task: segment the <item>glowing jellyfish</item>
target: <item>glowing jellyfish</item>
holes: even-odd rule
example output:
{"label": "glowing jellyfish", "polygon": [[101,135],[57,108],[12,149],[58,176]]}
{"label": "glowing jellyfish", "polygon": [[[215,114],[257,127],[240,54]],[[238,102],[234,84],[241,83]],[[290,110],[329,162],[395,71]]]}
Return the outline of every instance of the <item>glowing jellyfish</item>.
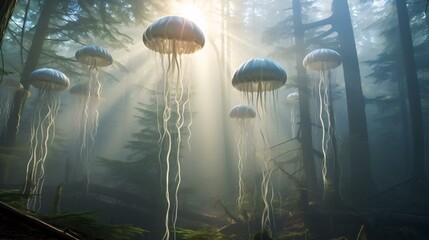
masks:
{"label": "glowing jellyfish", "polygon": [[14,96],[16,91],[23,88],[23,87],[18,80],[13,79],[9,78],[6,78],[1,81],[0,86],[0,135],[1,135],[3,131],[7,131],[6,126],[7,128],[7,124],[10,114],[10,112],[13,106],[13,102]]}
{"label": "glowing jellyfish", "polygon": [[298,92],[292,92],[287,96],[287,100],[289,104],[290,102],[290,114],[291,120],[290,118],[291,125],[291,129],[292,137],[296,137],[297,132],[296,131],[297,123],[297,119],[299,119],[299,114],[298,110],[299,106],[299,96]]}
{"label": "glowing jellyfish", "polygon": [[231,109],[229,117],[237,120],[238,130],[236,140],[236,147],[238,158],[239,185],[239,194],[237,199],[238,209],[242,210],[243,201],[244,193],[244,183],[242,175],[244,168],[244,161],[246,161],[247,157],[248,150],[246,146],[248,142],[252,141],[251,135],[250,135],[253,130],[251,123],[252,123],[251,119],[255,118],[256,114],[255,110],[251,107],[247,105],[242,104],[235,107]]}
{"label": "glowing jellyfish", "polygon": [[69,80],[65,74],[57,70],[48,68],[43,68],[35,70],[31,73],[28,79],[30,84],[39,90],[38,91],[35,102],[35,113],[32,120],[31,127],[31,134],[30,139],[31,151],[30,158],[27,165],[26,176],[26,184],[23,192],[30,195],[27,204],[27,208],[34,211],[39,211],[41,204],[41,195],[44,183],[45,169],[45,163],[48,153],[48,146],[53,141],[55,134],[55,118],[60,106],[60,101],[58,92],[67,89],[70,84]]}
{"label": "glowing jellyfish", "polygon": [[[184,81],[184,71],[187,67],[182,55],[191,54],[203,48],[205,41],[203,33],[199,27],[193,22],[185,18],[176,16],[167,16],[157,20],[148,27],[145,31],[142,38],[145,45],[150,49],[160,54],[164,71],[163,101],[164,107],[160,135],[160,142],[161,144],[159,157],[161,156],[162,144],[166,141],[167,147],[167,151],[165,159],[165,195],[167,203],[167,207],[165,217],[165,232],[162,239],[169,239],[170,236],[169,227],[170,222],[169,217],[171,209],[170,188],[169,184],[170,166],[170,160],[175,159],[177,169],[174,182],[175,186],[174,188],[175,196],[174,200],[175,204],[172,213],[172,224],[174,235],[176,226],[178,207],[178,193],[181,181],[180,162],[181,130],[185,123],[184,113],[188,107],[189,109],[190,81]],[[172,151],[173,138],[171,132],[173,129],[172,125],[174,108],[175,110],[175,131],[177,132],[176,143],[176,153],[174,158]]]}
{"label": "glowing jellyfish", "polygon": [[[267,112],[267,97],[271,91],[272,95],[272,101],[275,107],[276,98],[275,91],[286,83],[287,77],[286,72],[281,65],[272,60],[264,58],[254,58],[242,64],[235,72],[232,80],[232,84],[235,88],[244,93],[250,105],[251,104],[255,104],[259,116],[262,120],[261,112]],[[267,131],[268,127],[268,120],[264,118],[265,128],[265,132],[261,129],[260,131],[262,139],[264,143],[264,168],[261,173],[263,177],[261,187],[262,197],[264,204],[264,209],[262,213],[261,224],[262,230],[269,230],[270,226],[270,209],[272,209],[272,199],[274,193],[271,193],[271,200],[269,200],[269,194],[271,182],[270,179],[274,167],[272,163]]]}
{"label": "glowing jellyfish", "polygon": [[99,120],[99,107],[102,88],[102,84],[98,77],[99,73],[99,68],[111,65],[113,61],[112,57],[106,49],[95,45],[88,45],[77,50],[75,56],[77,60],[88,68],[89,79],[85,84],[74,86],[70,93],[79,97],[80,105],[81,107],[77,115],[78,119],[79,131],[78,140],[80,143],[80,159],[84,164],[84,170],[86,174],[86,179],[87,189],[88,191],[90,171],[89,164],[93,155]]}
{"label": "glowing jellyfish", "polygon": [[322,179],[323,177],[324,190],[326,191],[328,187],[327,174],[328,163],[327,162],[327,156],[332,132],[331,125],[333,118],[331,115],[332,110],[331,95],[331,86],[333,79],[331,70],[341,65],[342,61],[341,56],[335,51],[331,49],[326,49],[322,48],[313,51],[307,54],[303,61],[303,66],[308,69],[318,71],[319,75],[319,80],[315,89],[316,90],[314,95],[318,95],[316,101],[318,104],[318,116],[321,126],[322,135],[321,140],[321,147],[323,156]]}

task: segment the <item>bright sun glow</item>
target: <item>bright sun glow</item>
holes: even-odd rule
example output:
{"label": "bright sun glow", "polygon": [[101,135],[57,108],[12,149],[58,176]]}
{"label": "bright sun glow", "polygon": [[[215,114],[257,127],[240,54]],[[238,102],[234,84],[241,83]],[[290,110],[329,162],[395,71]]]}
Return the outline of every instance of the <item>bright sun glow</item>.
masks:
{"label": "bright sun glow", "polygon": [[206,26],[207,22],[201,9],[195,5],[191,3],[184,3],[179,6],[180,15],[193,21],[194,22],[204,30],[204,29]]}

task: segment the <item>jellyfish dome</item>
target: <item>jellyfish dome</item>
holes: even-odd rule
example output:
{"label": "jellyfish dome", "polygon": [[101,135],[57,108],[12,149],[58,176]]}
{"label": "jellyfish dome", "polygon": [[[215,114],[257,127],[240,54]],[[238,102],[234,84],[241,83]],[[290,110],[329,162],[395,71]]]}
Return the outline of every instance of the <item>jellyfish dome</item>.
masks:
{"label": "jellyfish dome", "polygon": [[91,96],[98,96],[99,92],[98,94],[97,89],[92,88],[91,90],[93,91],[89,92],[89,87],[88,83],[81,83],[74,86],[69,90],[70,94],[75,95],[73,96],[86,97],[89,95],[87,94],[91,94]]}
{"label": "jellyfish dome", "polygon": [[290,93],[287,97],[287,101],[290,102],[297,102],[299,99],[299,93],[297,92],[294,92]]}
{"label": "jellyfish dome", "polygon": [[322,48],[313,51],[307,54],[305,58],[303,60],[303,65],[305,68],[318,71],[325,70],[333,69],[337,67],[342,64],[342,59],[339,53],[334,50],[330,49]]}
{"label": "jellyfish dome", "polygon": [[75,54],[76,59],[81,63],[91,66],[99,67],[103,67],[111,65],[113,62],[112,56],[110,54],[107,49],[94,45],[88,45],[77,50]]}
{"label": "jellyfish dome", "polygon": [[272,91],[277,89],[284,85],[287,79],[287,75],[286,72],[281,65],[272,60],[264,58],[254,58],[242,64],[236,71],[233,77],[232,82],[233,86],[240,91],[247,92],[251,92]]}
{"label": "jellyfish dome", "polygon": [[241,104],[243,105],[238,105],[231,109],[230,114],[229,113],[230,118],[240,119],[244,119],[255,118],[256,114],[255,110],[251,107],[247,105]]}
{"label": "jellyfish dome", "polygon": [[30,145],[31,151],[30,158],[27,164],[26,173],[26,184],[24,188],[24,194],[30,194],[31,197],[27,200],[27,208],[36,211],[40,210],[41,202],[41,195],[45,177],[45,162],[47,158],[49,144],[53,141],[55,134],[55,118],[60,107],[60,101],[58,92],[67,89],[70,84],[68,77],[60,71],[49,68],[43,68],[32,71],[28,79],[29,83],[39,90],[35,107],[35,111],[31,125]]}
{"label": "jellyfish dome", "polygon": [[147,28],[143,35],[143,43],[150,49],[156,52],[164,54],[190,54],[204,47],[205,39],[203,32],[195,23],[190,20],[183,17],[175,16],[167,16],[157,20]]}
{"label": "jellyfish dome", "polygon": [[48,68],[42,68],[35,70],[30,74],[29,79],[29,83],[35,87],[39,89],[47,90],[52,91],[61,91],[66,89],[70,86],[70,82],[68,78],[65,74],[60,71],[54,69]]}

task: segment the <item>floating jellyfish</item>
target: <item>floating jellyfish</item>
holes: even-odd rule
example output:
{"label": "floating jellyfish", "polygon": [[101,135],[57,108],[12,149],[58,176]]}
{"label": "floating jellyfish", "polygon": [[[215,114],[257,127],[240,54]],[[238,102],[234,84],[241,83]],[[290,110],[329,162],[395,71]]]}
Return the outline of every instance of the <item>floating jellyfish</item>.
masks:
{"label": "floating jellyfish", "polygon": [[244,162],[247,158],[247,143],[252,141],[250,133],[253,131],[251,123],[252,123],[251,119],[255,118],[256,114],[255,110],[251,107],[247,105],[242,104],[235,107],[231,109],[230,114],[230,118],[236,119],[238,127],[238,132],[236,139],[236,147],[238,158],[239,185],[239,195],[237,199],[238,208],[241,212],[242,209],[244,193],[244,182],[242,177],[244,168]]}
{"label": "floating jellyfish", "polygon": [[296,131],[297,124],[297,120],[299,117],[299,103],[299,96],[298,92],[292,92],[287,96],[287,100],[289,104],[290,102],[290,114],[291,120],[290,118],[291,125],[291,129],[292,137],[296,137],[297,132]]}
{"label": "floating jellyfish", "polygon": [[[163,98],[164,109],[163,109],[160,139],[161,146],[159,155],[161,158],[161,152],[163,148],[162,144],[166,143],[167,152],[165,158],[165,195],[167,206],[165,216],[165,232],[162,239],[166,240],[170,238],[170,233],[169,228],[170,222],[169,218],[171,209],[170,188],[170,161],[175,160],[176,173],[174,183],[174,207],[172,211],[172,224],[174,235],[177,221],[178,203],[178,193],[181,181],[180,162],[181,130],[185,123],[185,116],[186,108],[189,112],[190,94],[190,81],[184,81],[185,71],[188,67],[183,55],[191,54],[203,48],[205,40],[202,30],[193,22],[185,18],[177,16],[167,16],[157,20],[148,27],[145,31],[142,38],[145,46],[161,55],[162,65],[164,71]],[[174,128],[177,133],[176,142],[176,149],[175,157],[172,151],[173,139],[172,132]]]}
{"label": "floating jellyfish", "polygon": [[275,90],[279,88],[285,84],[287,77],[286,71],[277,63],[272,60],[264,58],[254,58],[242,64],[236,71],[232,80],[232,85],[240,91],[245,93],[247,99],[251,104],[256,103],[255,105],[260,107],[265,110],[266,109],[267,95],[268,91],[273,93],[273,101],[275,98]]}
{"label": "floating jellyfish", "polygon": [[89,87],[88,83],[81,83],[72,87],[69,92],[78,100],[75,106],[73,116],[77,121],[73,121],[74,127],[73,126],[75,136],[72,151],[74,155],[77,151],[79,156],[71,156],[77,161],[82,161],[79,165],[83,167],[83,171],[86,175],[86,181],[89,185],[89,161],[92,159],[95,145],[95,135],[97,131],[98,121],[98,110],[100,97],[97,89],[93,88],[91,93],[89,91]]}
{"label": "floating jellyfish", "polygon": [[18,80],[13,79],[9,78],[6,78],[1,81],[0,86],[0,135],[1,135],[3,131],[7,131],[6,126],[7,128],[7,124],[13,104],[14,95],[16,91],[23,88],[23,87]]}
{"label": "floating jellyfish", "polygon": [[335,51],[331,49],[326,49],[322,48],[313,51],[307,54],[303,61],[303,66],[308,69],[318,71],[319,75],[319,80],[315,89],[315,96],[317,96],[316,103],[318,103],[318,116],[321,127],[322,134],[321,141],[321,146],[323,157],[322,177],[323,179],[324,191],[326,191],[328,187],[327,174],[328,168],[327,157],[332,136],[332,128],[333,116],[330,115],[333,113],[332,106],[331,93],[331,85],[333,80],[332,69],[338,67],[342,62],[341,56]]}
{"label": "floating jellyfish", "polygon": [[86,174],[86,179],[87,189],[88,191],[90,171],[89,164],[92,158],[95,144],[99,121],[99,107],[102,88],[102,84],[98,77],[99,73],[99,68],[111,65],[113,61],[112,57],[106,49],[95,45],[88,45],[77,50],[75,56],[77,60],[88,68],[89,80],[84,84],[73,87],[71,91],[71,94],[79,97],[80,105],[81,107],[77,115],[79,128],[78,140],[80,143],[80,160],[84,165],[84,171]]}
{"label": "floating jellyfish", "polygon": [[[267,112],[267,95],[272,91],[272,100],[275,107],[276,99],[276,90],[285,84],[287,79],[287,75],[286,72],[281,65],[272,60],[264,58],[254,58],[242,64],[235,72],[232,80],[232,84],[235,88],[244,93],[250,105],[251,104],[255,104],[259,116],[262,120],[262,116],[261,112]],[[264,168],[262,172],[263,179],[261,187],[262,197],[264,204],[264,209],[262,214],[261,223],[262,230],[269,230],[270,226],[270,213],[272,198],[268,200],[271,182],[270,179],[274,168],[271,159],[270,147],[268,141],[269,140],[267,131],[268,125],[268,120],[264,119],[266,133],[261,129],[260,131],[262,139],[264,143]]]}
{"label": "floating jellyfish", "polygon": [[57,70],[48,68],[41,68],[32,72],[29,77],[29,83],[39,90],[37,91],[35,111],[31,124],[31,134],[30,139],[31,151],[30,158],[27,165],[26,176],[26,184],[23,192],[30,195],[27,204],[27,209],[38,211],[41,206],[41,195],[44,183],[45,169],[45,163],[48,153],[48,146],[53,141],[55,134],[55,118],[60,106],[60,101],[58,92],[67,89],[70,84],[69,80],[65,74]]}

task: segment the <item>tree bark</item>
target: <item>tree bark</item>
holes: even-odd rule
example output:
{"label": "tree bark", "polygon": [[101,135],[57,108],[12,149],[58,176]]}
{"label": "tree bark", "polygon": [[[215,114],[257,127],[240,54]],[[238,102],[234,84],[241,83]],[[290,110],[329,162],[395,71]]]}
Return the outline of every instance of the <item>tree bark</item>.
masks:
{"label": "tree bark", "polygon": [[413,174],[414,177],[421,180],[425,178],[424,165],[424,141],[422,117],[421,102],[419,86],[416,65],[414,55],[414,50],[409,22],[408,10],[406,5],[406,1],[400,0],[395,0],[398,18],[398,23],[400,35],[400,39],[402,46],[403,63],[404,65],[406,77],[406,81],[410,114],[412,137],[412,155],[414,163]]}
{"label": "tree bark", "polygon": [[296,58],[296,67],[298,83],[300,113],[300,128],[301,132],[300,139],[303,155],[303,161],[305,180],[305,185],[310,192],[314,193],[318,192],[313,153],[312,138],[312,130],[310,116],[310,108],[309,104],[310,94],[308,86],[308,81],[305,70],[302,63],[305,55],[304,36],[304,29],[302,21],[301,4],[300,0],[293,0],[293,23],[295,40]]}
{"label": "tree bark", "polygon": [[14,99],[14,104],[12,109],[10,115],[7,126],[7,130],[1,138],[0,145],[8,147],[14,146],[16,141],[17,126],[19,125],[20,118],[20,114],[24,108],[25,102],[28,95],[27,91],[29,90],[30,86],[28,78],[31,73],[36,67],[42,50],[43,44],[48,33],[49,28],[48,28],[51,15],[55,9],[57,2],[54,0],[46,0],[43,5],[29,52],[27,58],[23,71],[21,75],[21,83],[23,86],[25,91],[19,91],[15,94]]}
{"label": "tree bark", "polygon": [[0,2],[0,19],[1,17],[0,24],[0,48],[1,48],[3,40],[4,35],[6,30],[7,30],[8,24],[11,17],[14,9],[18,1],[19,0],[4,0]]}
{"label": "tree bark", "polygon": [[349,123],[350,145],[350,184],[347,196],[352,199],[356,199],[364,197],[375,191],[375,189],[372,178],[370,163],[368,139],[365,105],[362,89],[358,58],[352,24],[347,0],[334,0],[332,6],[333,18],[332,25],[337,32],[340,45],[340,55],[342,56],[347,103],[347,107]]}

